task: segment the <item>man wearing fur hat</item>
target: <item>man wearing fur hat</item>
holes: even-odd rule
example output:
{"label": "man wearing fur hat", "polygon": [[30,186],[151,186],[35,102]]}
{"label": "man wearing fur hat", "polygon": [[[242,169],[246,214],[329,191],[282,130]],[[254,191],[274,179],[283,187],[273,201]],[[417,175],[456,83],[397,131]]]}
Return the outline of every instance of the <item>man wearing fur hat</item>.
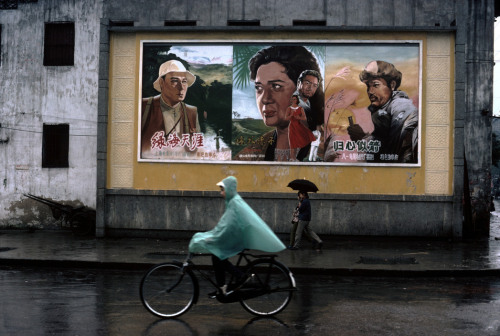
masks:
{"label": "man wearing fur hat", "polygon": [[164,63],[160,66],[158,78],[153,84],[154,88],[161,93],[157,96],[142,99],[141,146],[141,158],[147,158],[152,156],[151,151],[152,139],[163,131],[165,142],[170,134],[176,134],[180,137],[184,134],[191,134],[200,132],[197,110],[195,106],[188,105],[183,102],[186,96],[189,87],[195,82],[196,78],[191,72],[187,71],[183,64],[175,59]]}
{"label": "man wearing fur hat", "polygon": [[367,87],[367,93],[371,103],[368,109],[370,110],[374,129],[371,134],[366,134],[358,124],[351,125],[347,129],[352,141],[364,139],[367,141],[372,140],[378,140],[381,144],[379,152],[375,154],[375,162],[418,163],[418,110],[405,92],[397,90],[401,83],[402,75],[393,64],[383,61],[370,61],[359,75],[360,79]]}

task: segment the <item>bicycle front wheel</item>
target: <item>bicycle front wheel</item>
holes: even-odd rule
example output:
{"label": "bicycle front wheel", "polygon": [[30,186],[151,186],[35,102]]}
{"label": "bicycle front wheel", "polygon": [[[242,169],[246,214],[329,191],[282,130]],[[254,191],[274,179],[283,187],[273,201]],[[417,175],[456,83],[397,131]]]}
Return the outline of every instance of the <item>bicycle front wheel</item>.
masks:
{"label": "bicycle front wheel", "polygon": [[184,270],[181,263],[165,263],[152,267],[144,276],[140,285],[140,298],[145,308],[153,314],[162,318],[171,318],[179,316],[188,311],[196,301],[199,289],[197,280],[192,272],[188,270]]}
{"label": "bicycle front wheel", "polygon": [[247,274],[255,274],[252,278],[242,289],[242,291],[248,290],[244,287],[249,287],[256,294],[248,296],[240,301],[241,305],[249,312],[258,316],[270,316],[278,313],[285,309],[292,297],[295,290],[295,281],[292,274],[285,265],[271,259],[257,259],[250,264],[247,270]]}

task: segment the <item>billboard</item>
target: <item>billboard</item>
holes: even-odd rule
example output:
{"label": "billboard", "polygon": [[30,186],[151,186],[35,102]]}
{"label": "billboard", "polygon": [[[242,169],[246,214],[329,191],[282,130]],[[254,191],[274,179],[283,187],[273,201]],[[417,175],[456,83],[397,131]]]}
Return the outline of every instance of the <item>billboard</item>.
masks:
{"label": "billboard", "polygon": [[191,162],[272,164],[309,165],[389,165],[420,166],[421,72],[421,41],[358,41],[324,44],[190,44],[175,44],[159,41],[141,41],[141,52],[138,154],[138,161],[169,162]]}

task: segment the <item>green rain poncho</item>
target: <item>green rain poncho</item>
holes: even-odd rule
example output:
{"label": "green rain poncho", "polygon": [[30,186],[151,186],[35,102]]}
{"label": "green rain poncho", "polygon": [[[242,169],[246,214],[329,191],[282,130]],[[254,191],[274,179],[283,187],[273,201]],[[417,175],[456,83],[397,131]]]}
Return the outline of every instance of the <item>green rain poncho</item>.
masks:
{"label": "green rain poncho", "polygon": [[237,193],[237,180],[234,176],[229,176],[222,181],[226,192],[225,211],[215,228],[207,232],[198,232],[192,238],[189,245],[189,251],[195,253],[210,253],[215,255],[222,260],[226,259],[235,255],[245,249],[250,249],[259,250],[267,252],[278,252],[284,250],[285,246],[268,226],[250,207]]}

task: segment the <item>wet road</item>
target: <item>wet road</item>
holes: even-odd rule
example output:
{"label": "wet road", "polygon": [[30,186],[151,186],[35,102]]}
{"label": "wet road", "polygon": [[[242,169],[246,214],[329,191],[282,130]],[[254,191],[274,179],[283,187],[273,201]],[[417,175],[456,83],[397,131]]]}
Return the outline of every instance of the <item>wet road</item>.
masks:
{"label": "wet road", "polygon": [[138,287],[143,271],[67,270],[43,269],[17,269],[2,267],[0,271],[0,335],[240,335],[410,335],[500,335],[500,279],[492,278],[416,278],[412,279],[317,276],[296,275],[299,290],[289,306],[274,319],[255,319],[237,303],[221,304],[206,297],[208,289],[202,281],[202,293],[199,303],[190,311],[177,320],[159,320],[145,310],[139,300]]}

